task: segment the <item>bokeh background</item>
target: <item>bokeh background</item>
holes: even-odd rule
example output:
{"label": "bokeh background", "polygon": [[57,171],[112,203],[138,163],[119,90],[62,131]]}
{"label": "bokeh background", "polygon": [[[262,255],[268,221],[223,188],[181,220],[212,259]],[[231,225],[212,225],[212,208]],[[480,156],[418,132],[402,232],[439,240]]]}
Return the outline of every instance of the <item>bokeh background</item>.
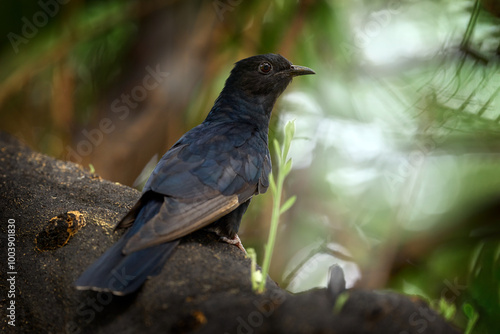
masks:
{"label": "bokeh background", "polygon": [[[270,137],[281,138],[284,123],[295,118],[296,133],[291,150],[293,169],[286,182],[286,197],[297,195],[297,203],[282,217],[270,276],[293,293],[326,285],[329,266],[336,263],[344,268],[348,287],[395,290],[425,298],[446,317],[470,333],[499,333],[500,305],[500,2],[495,0],[473,1],[363,0],[249,1],[237,0],[179,1],[26,0],[0,2],[0,129],[9,132],[34,149],[57,158],[77,162],[106,179],[141,188],[158,159],[186,131],[200,123],[208,113],[235,61],[249,56],[269,52],[280,53],[296,64],[312,67],[318,75],[297,78],[274,109]],[[261,263],[270,220],[271,198],[268,194],[254,199],[239,231],[245,246],[255,248]],[[429,319],[418,314],[412,321],[423,329]]]}

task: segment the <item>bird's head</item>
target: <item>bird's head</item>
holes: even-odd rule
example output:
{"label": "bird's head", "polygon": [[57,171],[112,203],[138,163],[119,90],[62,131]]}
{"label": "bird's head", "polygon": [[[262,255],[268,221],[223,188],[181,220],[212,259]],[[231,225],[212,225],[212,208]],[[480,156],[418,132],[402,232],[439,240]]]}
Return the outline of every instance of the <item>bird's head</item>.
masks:
{"label": "bird's head", "polygon": [[246,58],[237,62],[225,84],[225,88],[237,89],[249,95],[254,96],[270,97],[274,100],[282,93],[295,76],[310,74],[316,74],[313,70],[309,68],[292,64],[289,60],[278,54],[264,54]]}

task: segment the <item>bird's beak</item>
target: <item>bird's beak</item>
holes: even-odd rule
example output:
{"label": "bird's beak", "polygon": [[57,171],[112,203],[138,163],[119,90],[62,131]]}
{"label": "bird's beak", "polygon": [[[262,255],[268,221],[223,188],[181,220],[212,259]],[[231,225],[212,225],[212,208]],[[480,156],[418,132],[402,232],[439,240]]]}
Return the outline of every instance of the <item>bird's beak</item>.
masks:
{"label": "bird's beak", "polygon": [[315,74],[315,71],[307,67],[303,66],[295,65],[291,65],[291,67],[289,73],[293,76],[297,76],[311,74]]}

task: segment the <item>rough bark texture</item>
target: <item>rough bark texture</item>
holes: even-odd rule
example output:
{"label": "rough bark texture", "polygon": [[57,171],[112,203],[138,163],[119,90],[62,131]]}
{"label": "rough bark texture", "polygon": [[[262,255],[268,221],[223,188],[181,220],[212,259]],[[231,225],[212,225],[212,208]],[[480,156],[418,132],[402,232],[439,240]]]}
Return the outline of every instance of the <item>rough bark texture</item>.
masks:
{"label": "rough bark texture", "polygon": [[[7,269],[7,256],[2,257],[1,332],[41,333],[315,333],[459,333],[420,300],[389,292],[349,290],[343,294],[345,302],[336,304],[337,295],[327,289],[318,289],[295,295],[281,289],[268,278],[268,290],[260,296],[252,292],[250,281],[250,260],[236,247],[220,242],[211,233],[199,232],[184,239],[159,275],[149,280],[138,293],[124,298],[90,291],[77,291],[72,284],[88,265],[101,255],[121,235],[112,231],[114,225],[139,197],[139,192],[126,186],[104,180],[75,164],[56,160],[33,151],[8,135],[0,133],[0,203],[2,239],[2,254],[7,248],[6,236],[15,225],[15,263],[13,268]],[[8,324],[10,311],[6,307],[15,300],[15,327]],[[12,281],[6,280],[15,277],[15,298],[7,297]],[[18,272],[10,276],[9,271]]]}

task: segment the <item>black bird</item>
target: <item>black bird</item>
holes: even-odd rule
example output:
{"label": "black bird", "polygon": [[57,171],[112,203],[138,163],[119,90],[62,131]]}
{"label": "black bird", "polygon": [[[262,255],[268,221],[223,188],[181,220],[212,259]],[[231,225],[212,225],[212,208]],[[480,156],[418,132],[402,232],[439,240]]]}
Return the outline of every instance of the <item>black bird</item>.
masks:
{"label": "black bird", "polygon": [[75,283],[78,289],[89,289],[101,291],[110,291],[118,295],[123,295],[136,291],[147,278],[158,274],[182,237],[202,228],[207,228],[216,233],[225,241],[237,245],[244,250],[237,235],[241,219],[253,196],[265,192],[269,184],[268,176],[271,170],[271,162],[268,147],[268,134],[271,112],[277,99],[296,75],[315,74],[310,68],[294,65],[279,54],[265,54],[246,58],[236,63],[222,91],[204,122],[183,135],[162,157],[145,186],[141,198],[115,228],[129,228],[120,240],[109,249],[82,274]]}

